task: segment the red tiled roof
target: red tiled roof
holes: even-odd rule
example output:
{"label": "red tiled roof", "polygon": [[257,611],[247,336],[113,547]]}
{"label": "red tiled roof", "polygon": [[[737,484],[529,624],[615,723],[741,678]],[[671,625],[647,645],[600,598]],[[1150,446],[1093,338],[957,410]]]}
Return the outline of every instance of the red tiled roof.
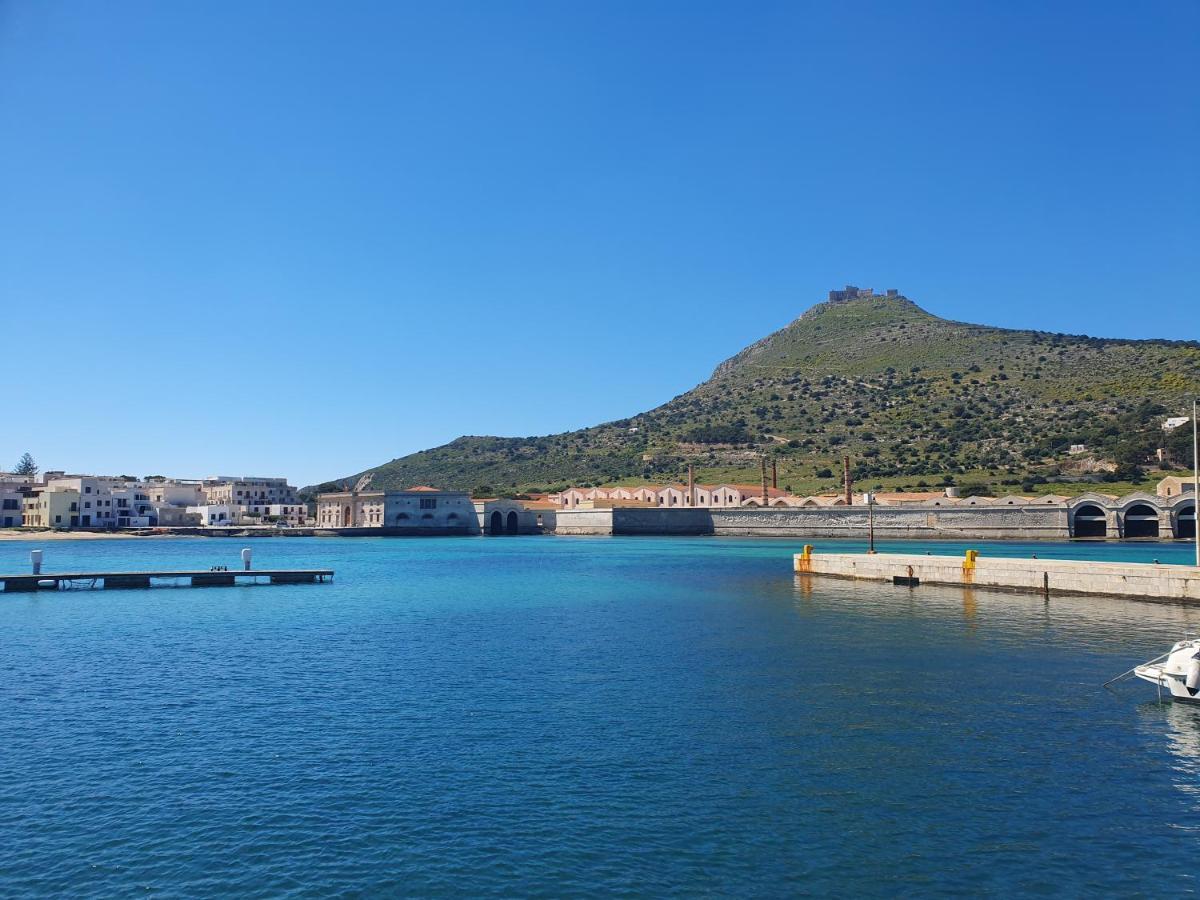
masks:
{"label": "red tiled roof", "polygon": [[405,489],[409,492],[440,492],[440,490],[429,486],[425,486],[415,486]]}

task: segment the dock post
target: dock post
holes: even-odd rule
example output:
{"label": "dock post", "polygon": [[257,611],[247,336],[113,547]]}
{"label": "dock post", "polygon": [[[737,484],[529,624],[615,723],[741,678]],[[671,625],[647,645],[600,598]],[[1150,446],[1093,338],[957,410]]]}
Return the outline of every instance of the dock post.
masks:
{"label": "dock post", "polygon": [[32,572],[35,576],[41,574],[42,563],[43,559],[43,551],[40,549],[30,551],[31,564],[32,568]]}
{"label": "dock post", "polygon": [[252,551],[250,548],[246,548],[241,551],[241,556],[244,566],[245,571],[251,571]]}

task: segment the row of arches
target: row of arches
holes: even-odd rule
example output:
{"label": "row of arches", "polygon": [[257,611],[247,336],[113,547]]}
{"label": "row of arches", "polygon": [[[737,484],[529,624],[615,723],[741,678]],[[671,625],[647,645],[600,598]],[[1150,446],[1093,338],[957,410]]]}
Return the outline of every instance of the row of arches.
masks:
{"label": "row of arches", "polygon": [[[1182,539],[1194,539],[1196,534],[1196,508],[1194,504],[1181,507],[1173,519],[1173,533],[1162,534],[1159,511],[1147,503],[1136,503],[1118,515],[1116,526],[1119,536],[1126,538],[1148,538],[1171,537]],[[1072,517],[1071,536],[1079,538],[1104,538],[1109,536],[1109,516],[1099,504],[1087,503],[1076,508]]]}
{"label": "row of arches", "polygon": [[[342,513],[342,527],[354,527],[354,515],[351,505],[344,505]],[[411,516],[405,512],[401,512],[396,515],[394,525],[403,526],[413,524]],[[421,526],[432,522],[436,517],[431,513],[424,513],[414,524]],[[458,513],[452,512],[447,515],[446,524],[450,526],[458,525]]]}
{"label": "row of arches", "polygon": [[488,523],[488,535],[517,535],[519,531],[519,519],[517,511],[509,511],[506,515],[498,509],[491,513]]}

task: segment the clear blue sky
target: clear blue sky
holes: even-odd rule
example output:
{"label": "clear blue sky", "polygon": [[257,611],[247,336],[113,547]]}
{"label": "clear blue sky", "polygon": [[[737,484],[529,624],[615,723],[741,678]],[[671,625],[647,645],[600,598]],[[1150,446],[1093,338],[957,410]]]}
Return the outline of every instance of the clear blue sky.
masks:
{"label": "clear blue sky", "polygon": [[300,484],[343,475],[464,434],[528,435],[560,431],[636,413],[695,385],[719,362],[844,284],[899,289],[934,313],[970,321],[1105,335],[1196,339],[1200,268],[1200,2],[1174,2],[476,2],[73,2],[0,0],[0,292],[6,414],[0,432],[0,466],[29,449],[42,465],[79,471],[200,475],[217,472],[284,473]]}

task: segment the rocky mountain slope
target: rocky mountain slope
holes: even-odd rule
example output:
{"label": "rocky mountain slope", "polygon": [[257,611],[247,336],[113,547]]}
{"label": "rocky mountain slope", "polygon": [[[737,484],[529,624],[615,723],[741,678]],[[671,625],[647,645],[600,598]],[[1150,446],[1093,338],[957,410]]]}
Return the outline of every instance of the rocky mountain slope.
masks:
{"label": "rocky mountain slope", "polygon": [[[842,455],[852,456],[856,480],[897,485],[982,479],[995,487],[1077,477],[1129,479],[1163,446],[1180,461],[1191,461],[1181,435],[1163,435],[1162,418],[1181,413],[1200,390],[1200,344],[1194,341],[1124,340],[1006,329],[950,321],[934,316],[904,297],[849,293],[819,304],[785,327],[720,363],[709,380],[657,408],[626,419],[563,434],[523,438],[465,436],[445,445],[390,461],[372,470],[374,488],[396,488],[418,483],[494,494],[621,481],[679,479],[693,463],[702,479],[757,480],[760,456],[767,454],[779,467],[781,486],[810,492],[835,485]],[[1088,449],[1069,453],[1079,443]]]}

